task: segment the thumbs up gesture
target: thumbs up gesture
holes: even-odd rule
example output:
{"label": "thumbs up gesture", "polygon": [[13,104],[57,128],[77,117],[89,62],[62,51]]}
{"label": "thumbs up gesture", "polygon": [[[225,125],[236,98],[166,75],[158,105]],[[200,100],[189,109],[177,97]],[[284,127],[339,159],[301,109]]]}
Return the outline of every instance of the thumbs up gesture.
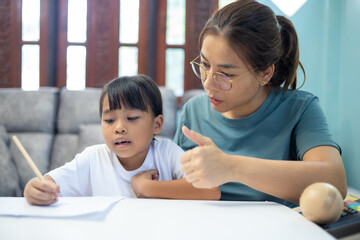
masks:
{"label": "thumbs up gesture", "polygon": [[199,146],[185,152],[180,158],[180,162],[182,165],[181,171],[185,174],[185,178],[188,182],[192,183],[194,187],[201,188],[213,188],[230,181],[231,167],[229,161],[230,155],[224,153],[215,145],[211,139],[191,130],[184,126],[183,125],[182,130],[185,136],[194,142],[199,145]]}

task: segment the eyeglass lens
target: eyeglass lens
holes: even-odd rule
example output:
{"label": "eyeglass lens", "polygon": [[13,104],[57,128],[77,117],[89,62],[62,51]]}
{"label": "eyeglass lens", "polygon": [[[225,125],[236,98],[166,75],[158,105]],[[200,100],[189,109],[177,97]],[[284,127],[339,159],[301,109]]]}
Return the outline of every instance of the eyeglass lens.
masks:
{"label": "eyeglass lens", "polygon": [[[213,73],[212,76],[212,78],[215,84],[220,88],[224,90],[228,90],[231,89],[231,82],[229,78],[225,75],[218,73]],[[205,70],[201,65],[194,63],[192,65],[193,70],[197,77],[199,77],[202,81],[206,80],[207,76],[207,72]]]}
{"label": "eyeglass lens", "polygon": [[219,87],[224,90],[229,90],[231,88],[231,84],[230,79],[226,76],[222,74],[216,73],[214,73],[213,76],[213,78]]}

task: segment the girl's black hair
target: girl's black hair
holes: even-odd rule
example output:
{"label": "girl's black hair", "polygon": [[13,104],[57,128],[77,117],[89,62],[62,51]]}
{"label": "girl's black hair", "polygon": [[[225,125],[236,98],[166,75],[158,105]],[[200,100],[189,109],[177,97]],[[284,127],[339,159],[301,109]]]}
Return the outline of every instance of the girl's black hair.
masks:
{"label": "girl's black hair", "polygon": [[162,103],[162,99],[160,91],[158,87],[153,80],[149,77],[145,75],[136,75],[134,76],[124,76],[117,78],[106,84],[103,88],[100,96],[99,109],[100,117],[102,117],[103,107],[103,103],[105,96],[108,96],[110,110],[122,109],[122,107],[127,108],[134,109],[138,109],[144,111],[148,111],[150,106],[150,109],[153,113],[155,117],[163,114]]}

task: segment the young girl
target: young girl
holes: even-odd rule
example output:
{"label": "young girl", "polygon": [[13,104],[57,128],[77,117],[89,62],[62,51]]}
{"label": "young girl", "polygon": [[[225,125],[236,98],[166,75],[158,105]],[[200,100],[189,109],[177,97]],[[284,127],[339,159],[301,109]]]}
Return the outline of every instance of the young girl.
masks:
{"label": "young girl", "polygon": [[[130,77],[121,77],[112,81],[104,86],[100,98],[100,113],[102,121],[102,128],[105,144],[95,145],[87,148],[70,162],[61,167],[51,171],[45,175],[46,183],[36,178],[31,179],[25,187],[24,195],[30,204],[39,205],[48,205],[57,201],[59,196],[102,196],[147,197],[146,190],[151,187],[146,186],[146,181],[142,184],[136,184],[137,180],[145,177],[167,182],[160,186],[161,197],[170,198],[219,199],[220,191],[216,188],[209,190],[198,190],[181,178],[179,158],[183,154],[183,150],[169,140],[156,141],[153,136],[159,133],[163,127],[162,103],[161,94],[157,86],[149,77],[142,75]],[[132,188],[132,176],[139,174],[134,179],[136,190],[135,194]]]}

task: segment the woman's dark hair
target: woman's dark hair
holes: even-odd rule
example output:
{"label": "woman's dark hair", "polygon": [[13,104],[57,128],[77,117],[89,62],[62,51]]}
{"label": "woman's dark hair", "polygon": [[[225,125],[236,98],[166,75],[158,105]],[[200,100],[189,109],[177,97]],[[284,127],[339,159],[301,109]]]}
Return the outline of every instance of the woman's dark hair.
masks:
{"label": "woman's dark hair", "polygon": [[209,34],[222,35],[239,56],[243,56],[248,63],[257,71],[261,71],[266,69],[273,64],[275,64],[274,75],[268,83],[269,87],[279,87],[283,84],[283,90],[292,89],[296,89],[297,79],[296,72],[299,64],[304,74],[304,82],[305,80],[305,71],[299,60],[299,47],[297,34],[295,29],[290,20],[283,16],[276,16],[270,8],[253,0],[238,0],[215,12],[207,22],[200,35],[199,40],[199,49],[201,49],[204,38]]}
{"label": "woman's dark hair", "polygon": [[138,109],[144,111],[148,111],[148,107],[153,112],[154,116],[163,115],[162,103],[162,99],[161,94],[159,89],[155,83],[150,77],[143,75],[136,75],[134,76],[123,76],[115,79],[105,85],[102,90],[100,97],[100,102],[99,107],[100,117],[102,116],[103,108],[103,103],[105,96],[108,96],[110,110],[122,109],[122,107],[134,109]]}

